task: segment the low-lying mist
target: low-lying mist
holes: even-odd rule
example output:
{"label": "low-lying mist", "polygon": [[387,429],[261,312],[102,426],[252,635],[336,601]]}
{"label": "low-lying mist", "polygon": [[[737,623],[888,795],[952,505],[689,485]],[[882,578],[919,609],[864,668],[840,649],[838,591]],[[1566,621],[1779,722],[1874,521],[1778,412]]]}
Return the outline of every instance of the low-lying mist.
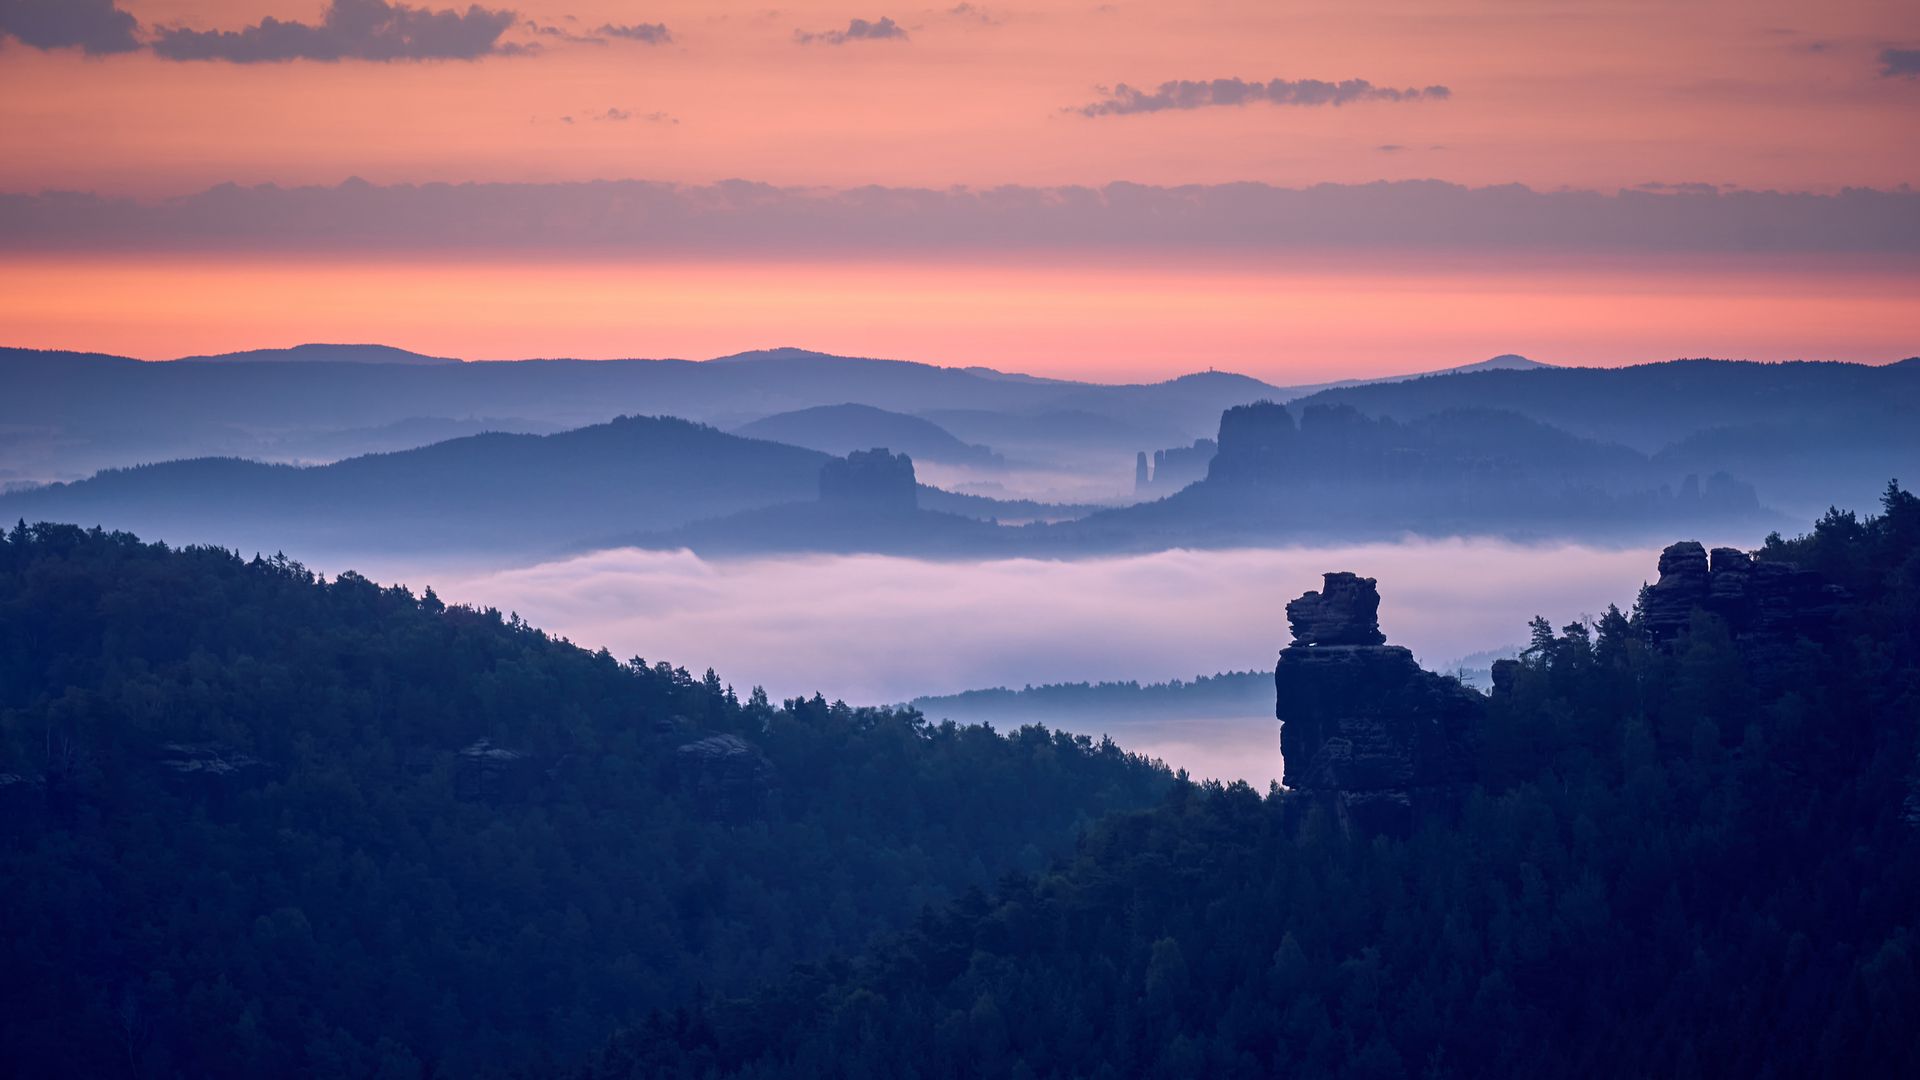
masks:
{"label": "low-lying mist", "polygon": [[[1098,560],[953,563],[878,556],[836,556],[708,561],[684,552],[613,550],[531,567],[495,570],[418,565],[362,567],[375,580],[433,587],[446,600],[499,607],[579,644],[702,670],[710,666],[743,693],[757,683],[777,698],[818,692],[856,704],[893,702],[980,687],[1105,680],[1161,681],[1223,671],[1269,668],[1289,637],[1283,606],[1332,570],[1352,570],[1380,580],[1383,631],[1434,668],[1474,652],[1526,640],[1526,620],[1543,613],[1557,625],[1632,601],[1640,584],[1654,576],[1656,552],[1474,541],[1432,541],[1325,548],[1170,552]],[[1247,718],[1245,729],[1159,730],[1134,720],[1111,730],[1122,745],[1147,747],[1204,775],[1265,776],[1267,767],[1234,770],[1221,763],[1272,737],[1269,714]]]}

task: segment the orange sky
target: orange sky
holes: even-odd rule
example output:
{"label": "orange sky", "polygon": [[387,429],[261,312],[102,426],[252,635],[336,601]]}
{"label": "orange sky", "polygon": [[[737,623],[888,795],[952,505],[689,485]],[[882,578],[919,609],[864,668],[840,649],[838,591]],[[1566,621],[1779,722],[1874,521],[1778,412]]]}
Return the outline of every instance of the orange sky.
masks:
{"label": "orange sky", "polygon": [[[651,179],[700,184],[728,178],[817,186],[1265,182],[1285,186],[1417,178],[1610,191],[1658,181],[1831,193],[1850,186],[1897,189],[1920,173],[1920,76],[1883,74],[1887,50],[1920,49],[1920,7],[1909,0],[1706,2],[1049,2],[902,7],[803,0],[778,9],[695,0],[522,0],[505,44],[539,43],[538,52],[465,61],[192,62],[0,44],[0,193],[61,188],[164,200],[218,184]],[[788,253],[669,269],[639,259],[526,266],[504,255],[473,266],[433,253],[304,259],[298,250],[186,264],[180,254],[26,255],[0,233],[0,340],[164,356],[317,337],[371,339],[468,354],[705,355],[778,342],[1104,377],[1170,373],[1212,363],[1279,379],[1521,350],[1545,359],[1617,362],[1686,354],[1894,359],[1917,351],[1914,263],[1765,262],[1724,254],[1673,271],[1654,260],[1604,267],[1569,258],[1520,275],[1487,264],[1443,271],[1390,255],[1328,275],[1306,264],[1254,269],[1187,260],[1104,262],[1064,251],[1045,268],[990,272],[938,252],[811,269]],[[1101,87],[1223,78],[1365,80],[1383,88],[1447,86],[1447,99],[1302,107],[1260,103],[1088,118],[1066,110],[1102,99]],[[147,41],[166,27],[238,29],[266,17],[317,22],[326,0],[120,0]],[[532,33],[525,20],[585,34],[604,23],[665,23],[672,43],[583,43]],[[887,16],[906,39],[800,44],[794,36]]]}

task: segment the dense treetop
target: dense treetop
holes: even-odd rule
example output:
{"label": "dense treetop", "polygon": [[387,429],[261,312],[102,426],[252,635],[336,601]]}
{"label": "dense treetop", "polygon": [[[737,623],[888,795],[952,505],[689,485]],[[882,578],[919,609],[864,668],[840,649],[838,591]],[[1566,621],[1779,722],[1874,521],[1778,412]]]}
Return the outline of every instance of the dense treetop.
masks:
{"label": "dense treetop", "polygon": [[[1150,805],[1170,781],[1165,770],[1106,744],[1049,732],[930,724],[917,713],[797,699],[776,707],[756,690],[743,701],[714,675],[581,649],[498,612],[454,606],[349,573],[326,581],[295,562],[144,544],[131,536],[46,524],[15,527],[0,543],[0,861],[1,1039],[12,1067],[33,1075],[473,1075],[576,1060],[622,1022],[706,989],[736,992],[867,939],[1012,868],[1036,871],[1104,813]],[[733,736],[752,765],[745,793],[726,790],[740,776],[707,774],[680,749],[716,735]]]}
{"label": "dense treetop", "polygon": [[1344,833],[1318,803],[1292,793],[1179,782],[1159,808],[1112,816],[1065,861],[973,894],[854,960],[812,968],[749,997],[712,999],[653,1015],[609,1043],[589,1076],[1369,1077],[1898,1075],[1920,1054],[1920,792],[1915,783],[1920,728],[1920,499],[1891,485],[1877,517],[1830,513],[1802,539],[1769,538],[1760,558],[1801,560],[1848,590],[1830,630],[1760,659],[1718,617],[1699,610],[1677,642],[1654,643],[1635,610],[1557,629],[1541,618],[1521,668],[1490,704],[1476,783],[1458,817],[1432,819],[1404,840]]}

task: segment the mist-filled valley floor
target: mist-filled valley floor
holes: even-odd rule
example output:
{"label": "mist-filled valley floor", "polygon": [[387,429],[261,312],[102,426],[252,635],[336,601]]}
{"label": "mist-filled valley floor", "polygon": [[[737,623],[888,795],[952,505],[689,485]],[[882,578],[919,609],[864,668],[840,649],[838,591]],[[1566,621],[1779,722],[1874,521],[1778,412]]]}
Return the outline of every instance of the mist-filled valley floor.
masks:
{"label": "mist-filled valley floor", "polygon": [[[761,684],[774,699],[818,693],[856,705],[893,703],[975,689],[1076,682],[1161,682],[1229,671],[1268,669],[1285,639],[1284,600],[1310,588],[1327,569],[1351,569],[1384,581],[1381,622],[1392,640],[1409,646],[1426,666],[1446,672],[1470,654],[1524,643],[1529,618],[1545,612],[1594,614],[1636,593],[1658,552],[1457,540],[1322,548],[1171,552],[1107,559],[937,562],[880,555],[707,560],[687,551],[613,550],[535,566],[493,570],[414,563],[315,564],[318,570],[357,569],[377,581],[433,588],[446,599],[501,609],[589,648],[714,670],[741,690]],[[1106,727],[1032,707],[996,718],[996,727],[1024,719],[1091,735],[1109,734],[1125,748],[1161,757],[1203,778],[1244,779],[1261,787],[1281,774],[1270,684],[1260,708],[1226,715],[1129,716]]]}

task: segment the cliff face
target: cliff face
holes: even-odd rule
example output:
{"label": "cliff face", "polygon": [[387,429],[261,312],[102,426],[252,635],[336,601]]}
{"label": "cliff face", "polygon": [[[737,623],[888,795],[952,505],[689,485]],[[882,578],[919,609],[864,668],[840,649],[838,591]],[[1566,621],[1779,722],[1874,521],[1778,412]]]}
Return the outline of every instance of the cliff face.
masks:
{"label": "cliff face", "polygon": [[897,511],[911,511],[917,508],[917,480],[912,459],[906,454],[895,454],[884,448],[851,452],[846,458],[831,460],[823,466],[820,475],[820,497],[822,502],[855,504],[870,509]]}
{"label": "cliff face", "polygon": [[1137,455],[1135,492],[1139,494],[1168,495],[1206,477],[1218,449],[1217,441],[1201,437],[1190,445],[1152,451],[1150,467],[1147,453],[1143,451]]}
{"label": "cliff face", "polygon": [[777,784],[777,775],[771,762],[755,746],[737,736],[723,732],[678,747],[675,766],[681,792],[692,800],[701,813],[711,819],[729,822],[743,822],[757,819],[766,813]]}
{"label": "cliff face", "polygon": [[1222,413],[1215,452],[1210,458],[1206,473],[1208,479],[1236,483],[1272,482],[1284,476],[1288,468],[1298,466],[1290,457],[1295,456],[1298,428],[1286,406],[1264,401],[1231,408]]}
{"label": "cliff face", "polygon": [[1845,594],[1816,573],[1784,562],[1757,561],[1738,549],[1716,547],[1709,553],[1699,542],[1685,541],[1668,546],[1659,557],[1659,580],[1647,588],[1642,598],[1642,622],[1655,643],[1671,643],[1686,629],[1695,609],[1701,609],[1723,618],[1750,658],[1785,646],[1801,636],[1816,638],[1824,633]]}
{"label": "cliff face", "polygon": [[1347,828],[1405,835],[1420,816],[1450,808],[1474,775],[1473,747],[1486,699],[1454,679],[1421,670],[1406,647],[1387,645],[1376,620],[1379,601],[1375,580],[1344,572],[1325,574],[1323,590],[1304,594],[1286,607],[1294,641],[1281,652],[1275,678],[1286,786],[1324,800]]}

